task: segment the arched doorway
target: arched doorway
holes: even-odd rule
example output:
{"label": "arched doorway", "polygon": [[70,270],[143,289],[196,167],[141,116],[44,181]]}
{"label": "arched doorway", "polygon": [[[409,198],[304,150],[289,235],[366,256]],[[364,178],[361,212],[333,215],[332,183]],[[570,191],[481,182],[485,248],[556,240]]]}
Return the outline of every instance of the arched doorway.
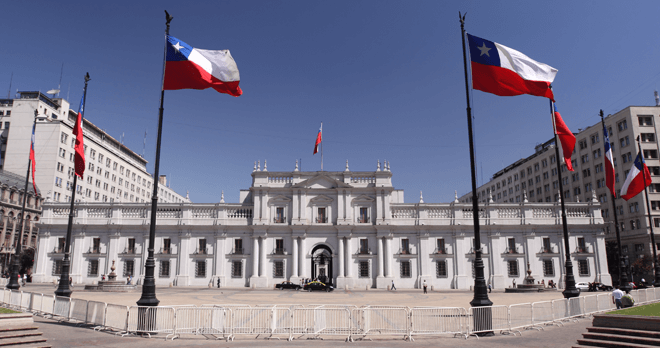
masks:
{"label": "arched doorway", "polygon": [[317,279],[322,282],[333,286],[333,266],[332,253],[329,247],[325,245],[321,244],[313,248],[311,261],[312,263],[312,279]]}

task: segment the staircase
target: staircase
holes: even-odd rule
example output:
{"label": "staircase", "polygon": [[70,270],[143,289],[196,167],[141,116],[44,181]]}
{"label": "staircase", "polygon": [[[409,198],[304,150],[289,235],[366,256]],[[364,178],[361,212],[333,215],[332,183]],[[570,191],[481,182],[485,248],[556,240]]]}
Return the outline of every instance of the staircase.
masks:
{"label": "staircase", "polygon": [[594,315],[593,327],[587,328],[588,333],[583,333],[583,338],[577,340],[578,345],[573,345],[573,348],[604,347],[613,348],[629,348],[660,347],[660,318],[654,317],[623,316],[617,315]]}
{"label": "staircase", "polygon": [[46,344],[46,339],[42,337],[42,333],[38,331],[38,327],[34,325],[32,314],[28,313],[21,313],[17,314],[0,314],[0,348],[50,348],[51,345]]}

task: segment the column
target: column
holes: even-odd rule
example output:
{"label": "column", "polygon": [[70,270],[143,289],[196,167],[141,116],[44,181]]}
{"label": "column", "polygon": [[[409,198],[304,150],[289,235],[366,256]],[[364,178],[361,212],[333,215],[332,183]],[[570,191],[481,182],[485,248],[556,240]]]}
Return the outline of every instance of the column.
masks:
{"label": "column", "polygon": [[253,248],[252,252],[253,258],[253,264],[252,277],[258,277],[259,259],[259,244],[258,237],[252,237],[253,239]]}
{"label": "column", "polygon": [[344,238],[342,237],[338,237],[338,264],[339,268],[338,277],[344,277]]}
{"label": "column", "polygon": [[354,277],[353,276],[353,267],[354,269],[352,258],[352,238],[346,238],[346,276],[350,278]]}
{"label": "column", "polygon": [[260,277],[268,277],[267,266],[267,238],[265,237],[261,237],[261,247],[260,252],[261,254],[260,259],[261,263],[260,272]]}
{"label": "column", "polygon": [[383,277],[384,270],[385,254],[383,250],[383,242],[382,238],[378,237],[377,239],[378,255],[378,261],[379,259],[378,266],[378,277]]}
{"label": "column", "polygon": [[217,235],[215,239],[214,254],[214,268],[213,275],[216,276],[224,277],[224,264],[225,266],[224,257],[225,253],[224,246],[224,238]]}
{"label": "column", "polygon": [[386,272],[388,278],[392,278],[392,238],[385,238],[385,262],[387,271]]}
{"label": "column", "polygon": [[298,255],[299,255],[298,250],[298,237],[293,236],[292,241],[292,263],[291,261],[292,267],[292,273],[291,277],[294,278],[294,277],[298,277],[298,262],[299,264]]}
{"label": "column", "polygon": [[70,258],[71,266],[70,270],[70,274],[73,278],[74,282],[81,283],[83,280],[83,276],[86,276],[86,267],[83,266],[83,259],[82,255],[84,251],[84,244],[85,232],[80,232],[73,236],[74,242],[71,249]]}
{"label": "column", "polygon": [[300,276],[303,277],[307,278],[311,277],[311,274],[307,271],[306,262],[306,239],[305,237],[301,237],[300,246],[300,252],[299,256],[300,266]]}

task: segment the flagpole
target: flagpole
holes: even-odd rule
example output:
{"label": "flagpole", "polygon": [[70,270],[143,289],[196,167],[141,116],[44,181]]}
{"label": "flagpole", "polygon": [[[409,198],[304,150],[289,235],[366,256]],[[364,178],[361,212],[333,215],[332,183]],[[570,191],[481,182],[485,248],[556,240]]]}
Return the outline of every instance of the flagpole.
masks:
{"label": "flagpole", "polygon": [[[466,109],[467,113],[471,174],[473,219],[474,231],[474,248],[475,259],[474,263],[475,275],[474,295],[473,300],[469,303],[473,307],[477,307],[492,306],[493,302],[489,300],[488,296],[487,287],[484,275],[484,264],[482,258],[482,253],[480,237],[479,211],[476,181],[475,158],[473,135],[472,119],[470,103],[466,48],[465,41],[465,32],[464,25],[466,17],[459,12],[459,20],[461,24],[461,35],[463,52],[467,107]],[[480,325],[485,325],[491,328],[492,322],[488,325],[489,322],[481,322]]]}
{"label": "flagpole", "polygon": [[[628,282],[626,269],[624,259],[622,252],[621,241],[618,219],[617,214],[616,203],[615,205],[616,196],[610,192],[611,201],[613,210],[613,214],[618,248],[618,256],[619,260],[618,265],[619,281],[619,289],[625,292],[632,290]],[[601,123],[605,132],[604,113],[602,109],[600,111]],[[603,155],[607,156],[607,152]],[[611,148],[611,142],[610,144],[610,150]],[[608,137],[609,140],[609,134]]]}
{"label": "flagpole", "polygon": [[565,298],[579,297],[580,291],[576,288],[572,262],[570,258],[569,236],[568,234],[567,219],[563,191],[563,185],[561,171],[559,148],[560,142],[557,133],[554,114],[554,103],[550,98],[550,108],[555,141],[555,151],[556,161],[555,161],[558,173],[559,183],[559,195],[561,206],[564,243],[565,249],[565,290],[562,292]]}
{"label": "flagpole", "polygon": [[[72,234],[73,219],[75,215],[75,197],[77,182],[77,176],[74,172],[74,177],[68,222],[64,250],[64,255],[58,288],[54,293],[58,296],[70,297],[72,291],[70,288],[70,267],[71,263],[70,256],[71,234]],[[82,133],[82,126],[86,101],[86,94],[88,83],[91,80],[88,72],[85,77],[85,83],[83,95],[83,100],[82,109],[78,111],[82,113],[81,118],[80,130]]]}
{"label": "flagpole", "polygon": [[[31,166],[32,164],[31,158],[29,158],[24,189],[22,206],[20,216],[20,225],[17,243],[14,253],[14,261],[12,267],[12,272],[10,276],[9,282],[6,286],[7,289],[13,290],[17,290],[21,287],[18,281],[18,277],[20,270],[20,261],[19,259],[21,251],[23,233],[24,227],[23,228],[24,221],[25,209],[28,191],[28,186]],[[38,114],[38,110],[34,109],[34,118],[33,131],[35,128]],[[36,199],[37,194],[36,189],[34,193]],[[16,234],[15,228],[14,231]],[[32,148],[32,141],[31,146]]]}
{"label": "flagpole", "polygon": [[[648,193],[648,189],[646,185],[645,169],[643,166],[642,175],[643,181],[645,186],[644,189],[646,201],[646,207],[649,214],[648,215],[649,223],[651,238],[653,254],[654,272],[654,287],[660,287],[660,269],[657,260],[656,244],[655,242],[653,226],[652,220],[649,200]],[[638,135],[636,140],[637,140],[639,152],[643,159],[643,153],[641,149],[640,136]]]}
{"label": "flagpole", "polygon": [[165,10],[166,18],[165,45],[164,50],[162,73],[161,90],[158,126],[156,152],[154,168],[154,183],[152,197],[152,202],[150,226],[149,238],[148,255],[145,265],[145,274],[142,289],[142,293],[141,297],[137,302],[138,306],[158,306],[160,301],[156,298],[155,273],[155,268],[154,251],[156,222],[158,197],[160,153],[161,145],[164,106],[164,83],[167,49],[167,39],[169,35],[170,25],[173,17]]}
{"label": "flagpole", "polygon": [[321,124],[321,156],[321,171],[323,171],[323,143],[324,143],[323,139],[322,126],[322,121]]}

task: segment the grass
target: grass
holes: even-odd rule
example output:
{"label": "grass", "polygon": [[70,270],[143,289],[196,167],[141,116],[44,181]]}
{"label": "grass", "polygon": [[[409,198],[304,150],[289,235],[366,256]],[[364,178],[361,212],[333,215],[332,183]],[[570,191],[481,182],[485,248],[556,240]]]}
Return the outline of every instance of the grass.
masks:
{"label": "grass", "polygon": [[652,304],[632,307],[624,309],[609,312],[606,314],[627,315],[650,316],[660,317],[660,303],[654,303]]}
{"label": "grass", "polygon": [[7,314],[20,313],[20,312],[12,310],[5,308],[0,307],[0,314]]}

